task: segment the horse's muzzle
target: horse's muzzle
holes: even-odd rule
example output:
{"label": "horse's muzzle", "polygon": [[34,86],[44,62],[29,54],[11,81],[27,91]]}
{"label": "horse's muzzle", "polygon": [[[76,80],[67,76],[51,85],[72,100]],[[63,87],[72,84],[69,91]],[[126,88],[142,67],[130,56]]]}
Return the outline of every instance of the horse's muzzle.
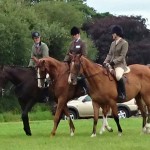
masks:
{"label": "horse's muzzle", "polygon": [[74,85],[78,84],[77,83],[77,78],[75,81],[75,77],[74,79],[70,74],[68,78],[68,83]]}

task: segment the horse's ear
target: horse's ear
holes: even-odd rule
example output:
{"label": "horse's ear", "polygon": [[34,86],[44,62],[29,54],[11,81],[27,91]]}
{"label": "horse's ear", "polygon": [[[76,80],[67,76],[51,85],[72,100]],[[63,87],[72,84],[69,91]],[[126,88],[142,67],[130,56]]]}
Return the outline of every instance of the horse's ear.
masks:
{"label": "horse's ear", "polygon": [[78,54],[79,57],[83,56],[81,55],[83,54]]}
{"label": "horse's ear", "polygon": [[41,60],[41,62],[40,62],[42,66],[45,64],[45,60]]}
{"label": "horse's ear", "polygon": [[39,59],[37,59],[34,55],[31,59],[37,64],[39,63]]}

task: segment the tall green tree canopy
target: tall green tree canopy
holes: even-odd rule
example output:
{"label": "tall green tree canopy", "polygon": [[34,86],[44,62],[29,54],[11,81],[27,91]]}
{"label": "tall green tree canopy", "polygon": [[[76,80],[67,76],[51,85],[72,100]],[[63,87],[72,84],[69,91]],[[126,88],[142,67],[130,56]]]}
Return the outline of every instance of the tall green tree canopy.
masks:
{"label": "tall green tree canopy", "polygon": [[[1,0],[0,7],[0,31],[1,29],[0,42],[1,45],[0,50],[0,63],[9,64],[27,65],[30,58],[30,52],[33,42],[31,38],[31,32],[35,31],[39,31],[42,36],[42,41],[48,44],[50,51],[50,55],[56,59],[63,60],[65,54],[68,49],[69,44],[71,39],[70,34],[70,30],[72,26],[76,26],[81,27],[84,21],[86,20],[90,13],[92,15],[96,12],[90,8],[89,8],[91,12],[83,11],[84,9],[88,10],[88,7],[81,1],[72,1],[67,2],[61,1],[42,1],[34,5],[30,5],[30,2],[26,0]],[[92,42],[87,38],[85,33],[83,31],[81,34],[87,43],[89,51],[90,56],[94,58],[93,52],[90,52],[95,50],[92,45]]]}
{"label": "tall green tree canopy", "polygon": [[112,41],[112,36],[110,33],[110,27],[117,24],[122,26],[124,31],[124,34],[126,39],[129,43],[129,50],[127,56],[127,60],[128,64],[132,64],[137,63],[142,64],[146,64],[150,63],[150,43],[149,45],[150,37],[150,31],[146,26],[146,20],[140,16],[129,16],[131,17],[125,16],[121,16],[117,17],[113,16],[109,16],[103,18],[91,20],[85,23],[84,22],[83,28],[87,33],[90,38],[91,36],[91,38],[96,46],[97,50],[98,48],[97,62],[102,64],[109,50],[110,45]]}

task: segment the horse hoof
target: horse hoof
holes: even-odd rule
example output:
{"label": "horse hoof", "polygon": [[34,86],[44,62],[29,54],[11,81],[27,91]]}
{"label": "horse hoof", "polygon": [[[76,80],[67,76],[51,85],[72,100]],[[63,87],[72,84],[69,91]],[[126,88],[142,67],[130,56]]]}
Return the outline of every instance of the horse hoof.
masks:
{"label": "horse hoof", "polygon": [[30,129],[24,129],[25,132],[27,136],[31,136],[32,135]]}
{"label": "horse hoof", "polygon": [[92,134],[91,137],[96,137],[96,134]]}
{"label": "horse hoof", "polygon": [[70,136],[74,136],[74,132],[72,132],[71,131]]}
{"label": "horse hoof", "polygon": [[110,127],[105,127],[105,129],[109,132],[113,132],[113,129]]}
{"label": "horse hoof", "polygon": [[146,127],[144,127],[142,131],[144,133],[146,133]]}
{"label": "horse hoof", "polygon": [[27,136],[31,136],[33,134],[29,133],[26,133]]}
{"label": "horse hoof", "polygon": [[111,128],[107,128],[108,133],[109,132],[113,132],[113,129]]}
{"label": "horse hoof", "polygon": [[50,136],[50,137],[54,137],[55,135],[55,133],[51,133]]}
{"label": "horse hoof", "polygon": [[99,134],[102,135],[103,133],[103,131],[100,131]]}
{"label": "horse hoof", "polygon": [[102,128],[99,133],[100,135],[104,134],[102,133],[105,132],[105,128]]}
{"label": "horse hoof", "polygon": [[119,131],[118,136],[122,136],[122,133],[120,132]]}

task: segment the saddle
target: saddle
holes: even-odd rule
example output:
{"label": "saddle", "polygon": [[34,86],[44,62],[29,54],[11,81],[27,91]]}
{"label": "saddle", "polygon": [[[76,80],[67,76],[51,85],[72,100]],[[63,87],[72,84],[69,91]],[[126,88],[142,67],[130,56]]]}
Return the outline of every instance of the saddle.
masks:
{"label": "saddle", "polygon": [[[116,80],[115,72],[113,68],[112,67],[110,68],[104,68],[104,74],[108,76],[110,80],[110,81],[115,80]],[[126,74],[130,72],[130,67],[127,66],[125,71],[123,75],[124,82],[125,80],[126,82],[125,78],[126,80]]]}

